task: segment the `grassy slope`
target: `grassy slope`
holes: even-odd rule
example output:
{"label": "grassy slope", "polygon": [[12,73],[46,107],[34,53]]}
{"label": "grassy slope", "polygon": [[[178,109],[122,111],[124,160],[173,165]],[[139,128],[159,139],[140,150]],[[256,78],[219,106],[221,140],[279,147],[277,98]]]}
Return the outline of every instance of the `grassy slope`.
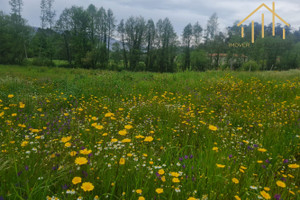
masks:
{"label": "grassy slope", "polygon": [[[213,71],[200,73],[190,72],[171,74],[116,72],[93,70],[34,67],[0,66],[0,129],[0,137],[2,144],[0,155],[0,174],[2,178],[0,195],[12,199],[43,199],[47,196],[55,195],[63,199],[73,199],[82,196],[86,199],[93,199],[96,194],[101,198],[107,196],[112,199],[137,199],[139,195],[131,191],[137,189],[143,189],[142,196],[149,200],[157,196],[161,199],[186,199],[191,196],[201,198],[206,194],[212,199],[233,199],[236,194],[243,199],[256,199],[264,187],[271,187],[270,195],[280,194],[285,199],[297,198],[288,191],[294,191],[299,198],[299,169],[288,169],[288,164],[299,162],[299,105],[300,87],[299,83],[300,71],[274,72],[229,72]],[[74,163],[75,158],[68,154],[73,150],[78,151],[82,146],[92,150],[93,154],[89,161],[94,165],[84,165],[78,170]],[[95,188],[92,192],[85,192],[77,185],[72,185],[72,179],[77,175],[94,184]],[[120,143],[116,146],[110,147],[112,138],[116,138],[120,141],[125,138],[132,139],[132,145]],[[159,170],[153,166],[161,166],[165,171],[166,183],[154,174]],[[169,172],[183,172],[179,183],[173,183]],[[59,140],[65,136],[72,136],[72,146],[67,148]],[[125,124],[132,124],[133,127],[126,136],[119,136],[118,131],[124,129]],[[279,188],[275,182],[286,176],[287,188]],[[138,135],[151,136],[155,139],[148,143],[134,137]],[[62,193],[64,184],[70,189],[76,189],[76,195]],[[96,122],[104,126],[100,131],[91,125]],[[126,160],[126,165],[119,165],[118,161],[123,155]],[[104,116],[108,112],[114,113],[116,120]],[[156,195],[155,188],[164,188],[164,193]],[[21,147],[27,136],[32,143]],[[209,130],[209,124],[219,127],[217,131]],[[267,149],[263,154],[254,145]],[[27,106],[19,109],[19,102],[23,102]],[[240,181],[237,185],[231,181],[234,177]],[[215,164],[224,164],[226,168],[218,168]],[[179,161],[185,155],[194,157]],[[251,185],[262,187],[251,191]],[[34,137],[44,135],[43,141]],[[32,135],[32,129],[41,129]],[[289,159],[288,163],[283,163],[281,159]],[[14,98],[8,98],[8,94],[14,94]],[[175,192],[174,188],[180,188],[181,192]],[[29,170],[25,170],[24,166],[29,166]],[[211,150],[216,146],[219,150]],[[241,166],[248,168],[242,170]],[[256,163],[261,160],[262,164]]]}

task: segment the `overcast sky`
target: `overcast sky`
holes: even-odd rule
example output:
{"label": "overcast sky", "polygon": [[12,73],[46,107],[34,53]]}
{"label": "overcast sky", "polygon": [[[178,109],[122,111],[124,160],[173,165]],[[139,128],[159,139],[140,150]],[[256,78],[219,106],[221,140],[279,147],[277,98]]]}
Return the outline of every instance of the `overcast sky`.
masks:
{"label": "overcast sky", "polygon": [[[122,19],[126,19],[131,16],[142,16],[147,19],[151,18],[156,22],[158,19],[168,17],[171,21],[177,33],[181,34],[184,27],[189,23],[193,24],[198,21],[205,28],[209,17],[215,12],[216,12],[219,18],[219,22],[220,30],[224,30],[226,26],[231,26],[236,21],[240,21],[243,19],[260,5],[264,3],[271,8],[273,0],[55,0],[54,7],[56,11],[56,20],[64,8],[70,7],[73,5],[82,6],[86,9],[89,4],[94,4],[97,8],[103,7],[106,9],[112,9],[118,22]],[[300,0],[276,0],[276,13],[289,23],[290,23],[293,28],[298,29],[300,26]],[[27,19],[29,24],[33,26],[40,26],[40,0],[23,0],[24,4],[22,14],[25,19]],[[266,24],[271,23],[271,15],[264,7],[263,9],[246,22],[244,23],[250,23],[252,19],[260,23],[261,13],[265,13]],[[6,13],[10,13],[9,0],[0,0],[0,9]],[[278,18],[275,22],[280,22]]]}

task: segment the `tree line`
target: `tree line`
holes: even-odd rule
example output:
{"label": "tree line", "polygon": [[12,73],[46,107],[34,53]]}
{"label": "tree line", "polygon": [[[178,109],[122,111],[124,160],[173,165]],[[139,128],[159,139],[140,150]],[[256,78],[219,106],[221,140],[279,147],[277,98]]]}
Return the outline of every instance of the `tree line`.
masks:
{"label": "tree line", "polygon": [[[49,66],[54,65],[56,60],[64,60],[58,66],[69,67],[96,68],[114,70],[146,71],[161,72],[171,72],[189,70],[197,70],[201,71],[214,69],[251,70],[285,70],[300,67],[300,30],[293,31],[288,27],[282,27],[278,23],[275,28],[276,36],[272,37],[272,24],[265,26],[265,38],[261,39],[261,24],[255,22],[255,43],[251,45],[251,24],[244,26],[245,38],[241,38],[241,31],[236,22],[224,32],[219,31],[218,17],[216,12],[210,17],[205,28],[201,27],[199,22],[187,24],[181,35],[177,35],[171,22],[168,18],[160,19],[156,22],[151,19],[146,19],[140,16],[117,21],[112,9],[98,8],[91,4],[86,8],[75,6],[65,9],[56,19],[56,13],[53,7],[54,0],[41,0],[40,6],[41,10],[40,19],[42,25],[38,28],[30,27],[22,16],[23,0],[10,0],[11,12],[9,16],[0,10],[0,64],[25,64],[44,65]],[[282,28],[286,28],[286,39],[282,40]],[[240,45],[245,43],[249,45]]]}

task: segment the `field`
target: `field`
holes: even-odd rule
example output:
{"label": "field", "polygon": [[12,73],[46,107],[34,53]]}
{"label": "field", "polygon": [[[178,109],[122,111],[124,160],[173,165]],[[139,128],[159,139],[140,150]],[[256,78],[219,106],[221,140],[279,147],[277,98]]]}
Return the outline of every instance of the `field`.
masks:
{"label": "field", "polygon": [[273,199],[300,199],[300,172],[299,168],[300,152],[299,131],[300,121],[300,70],[281,72],[228,72],[224,71],[188,72],[171,74],[116,72],[94,70],[9,66],[1,65],[0,73],[0,199],[25,199],[30,200],[55,199],[70,200],[79,199],[90,200],[103,199],[138,200],[161,199],[188,200]]}

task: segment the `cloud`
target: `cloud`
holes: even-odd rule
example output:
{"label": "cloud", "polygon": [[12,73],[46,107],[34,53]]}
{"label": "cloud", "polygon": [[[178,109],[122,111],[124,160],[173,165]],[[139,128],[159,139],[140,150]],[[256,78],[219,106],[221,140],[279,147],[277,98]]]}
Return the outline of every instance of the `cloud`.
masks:
{"label": "cloud", "polygon": [[[54,7],[57,14],[56,19],[59,16],[63,9],[74,5],[86,7],[92,3],[98,8],[102,6],[106,9],[110,8],[112,9],[117,20],[126,19],[131,16],[142,16],[147,19],[151,18],[155,21],[161,18],[168,17],[172,22],[176,32],[180,35],[185,25],[189,23],[193,24],[197,21],[205,28],[209,17],[215,12],[218,13],[220,29],[223,30],[228,26],[232,26],[235,21],[243,19],[263,2],[271,8],[273,0],[267,0],[263,1],[259,0],[189,0],[55,0]],[[300,25],[300,5],[299,0],[276,0],[276,12],[295,28],[298,29]],[[22,11],[23,17],[27,19],[29,24],[35,26],[40,26],[40,0],[23,0],[24,4],[23,13]],[[7,13],[11,12],[8,0],[0,0],[0,9]],[[269,16],[267,10],[262,10],[253,16],[251,19],[259,22],[262,12],[266,13],[266,23],[270,22]],[[250,23],[250,20],[245,23]]]}

